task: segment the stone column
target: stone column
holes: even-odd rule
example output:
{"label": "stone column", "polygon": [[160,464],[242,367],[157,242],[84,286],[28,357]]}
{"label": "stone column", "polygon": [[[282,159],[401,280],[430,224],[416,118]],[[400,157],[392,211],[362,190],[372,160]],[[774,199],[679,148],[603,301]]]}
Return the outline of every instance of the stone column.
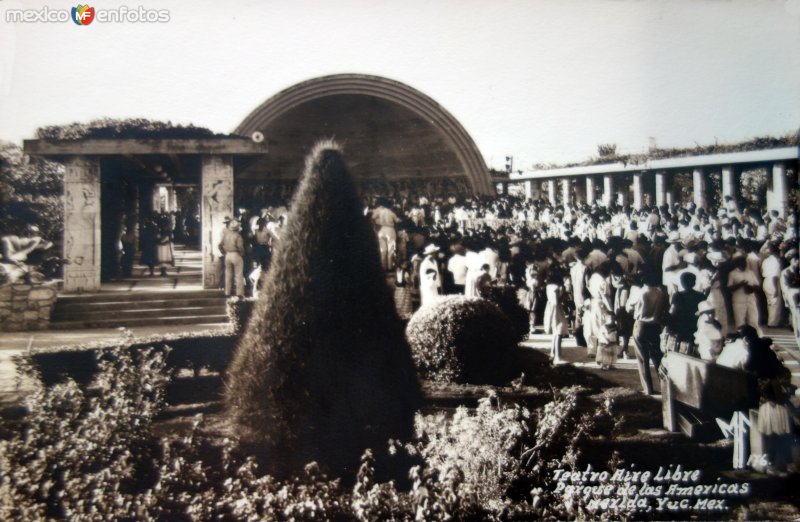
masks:
{"label": "stone column", "polygon": [[586,193],[585,195],[586,189],[585,183],[579,178],[575,181],[574,192],[574,197],[576,206],[584,203],[586,199]]}
{"label": "stone column", "polygon": [[151,193],[151,202],[152,208],[154,213],[158,213],[162,210],[161,201],[161,185],[156,184],[152,186]]}
{"label": "stone column", "polygon": [[65,162],[64,189],[65,198],[64,209],[64,255],[65,263],[63,269],[64,282],[63,286],[64,292],[96,291],[100,289],[101,249],[100,165],[98,160],[75,155]]}
{"label": "stone column", "polygon": [[532,195],[533,199],[537,199],[535,200],[541,199],[542,196],[541,191],[541,181],[539,180],[532,180],[531,183],[531,187]]}
{"label": "stone column", "polygon": [[788,186],[786,172],[786,167],[785,163],[776,163],[772,165],[770,198],[767,203],[769,211],[777,210],[781,217],[785,217],[788,203]]}
{"label": "stone column", "polygon": [[214,289],[219,288],[221,275],[220,264],[221,253],[217,246],[220,241],[224,225],[223,220],[226,216],[233,217],[234,202],[233,197],[233,162],[231,156],[205,156],[202,160],[201,180],[202,186],[202,195],[201,212],[202,226],[203,286],[207,289]]}
{"label": "stone column", "polygon": [[634,173],[632,179],[633,201],[632,205],[634,209],[638,210],[642,208],[643,203],[642,180],[642,173]]}
{"label": "stone column", "polygon": [[550,179],[547,181],[548,185],[548,198],[551,205],[557,205],[557,193],[556,189],[557,181],[556,179]]}
{"label": "stone column", "polygon": [[179,205],[178,203],[177,192],[173,184],[169,188],[170,207],[170,211],[174,211],[175,212],[180,211]]}
{"label": "stone column", "polygon": [[724,203],[725,196],[729,196],[733,198],[734,202],[738,205],[736,194],[736,179],[734,167],[733,165],[723,166],[721,172],[721,199]]}
{"label": "stone column", "polygon": [[571,178],[564,178],[561,180],[562,196],[562,203],[565,205],[572,205],[572,195]]}
{"label": "stone column", "polygon": [[672,207],[675,203],[675,195],[674,191],[671,189],[666,192],[666,198],[665,203],[670,207]]}
{"label": "stone column", "polygon": [[703,169],[701,168],[695,168],[693,171],[693,200],[697,208],[707,208],[706,187],[706,182]]}
{"label": "stone column", "polygon": [[594,178],[589,175],[586,179],[586,201],[587,205],[593,205],[595,198],[595,193]]}
{"label": "stone column", "polygon": [[533,188],[531,179],[523,182],[525,198],[527,200],[531,200],[533,197]]}
{"label": "stone column", "polygon": [[612,175],[604,175],[603,178],[604,187],[603,196],[603,204],[608,207],[614,202],[614,184]]}
{"label": "stone column", "polygon": [[665,204],[671,204],[671,201],[668,202],[667,195],[670,191],[668,187],[669,181],[665,172],[657,172],[655,175],[655,196],[656,206],[660,207]]}

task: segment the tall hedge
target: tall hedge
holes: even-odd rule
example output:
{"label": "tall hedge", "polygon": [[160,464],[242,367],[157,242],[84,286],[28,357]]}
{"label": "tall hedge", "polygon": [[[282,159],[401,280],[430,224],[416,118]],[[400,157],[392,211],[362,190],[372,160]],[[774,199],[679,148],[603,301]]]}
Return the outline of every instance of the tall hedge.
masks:
{"label": "tall hedge", "polygon": [[317,145],[306,160],[305,172],[293,200],[284,238],[276,250],[266,282],[228,373],[227,405],[231,422],[242,441],[261,454],[276,472],[295,469],[312,459],[335,470],[356,469],[364,447],[384,450],[388,437],[405,437],[412,433],[413,417],[420,400],[420,391],[408,345],[381,267],[377,241],[372,227],[362,212],[362,205],[338,147],[329,141]]}

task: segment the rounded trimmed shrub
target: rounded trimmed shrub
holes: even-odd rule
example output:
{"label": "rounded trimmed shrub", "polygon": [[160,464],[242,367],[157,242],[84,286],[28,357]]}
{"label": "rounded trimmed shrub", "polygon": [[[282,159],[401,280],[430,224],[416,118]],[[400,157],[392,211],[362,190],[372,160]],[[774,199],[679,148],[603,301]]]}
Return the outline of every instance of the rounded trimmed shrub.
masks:
{"label": "rounded trimmed shrub", "polygon": [[506,380],[509,356],[518,343],[518,338],[512,323],[496,304],[486,299],[460,296],[447,296],[434,304],[420,308],[411,318],[405,331],[420,378],[442,382],[485,384],[499,384]]}

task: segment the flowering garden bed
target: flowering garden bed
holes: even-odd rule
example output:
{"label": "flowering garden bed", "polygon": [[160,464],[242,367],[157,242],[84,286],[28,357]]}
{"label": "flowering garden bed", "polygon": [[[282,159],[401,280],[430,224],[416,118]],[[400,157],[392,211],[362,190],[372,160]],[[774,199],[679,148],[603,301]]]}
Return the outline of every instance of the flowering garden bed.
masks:
{"label": "flowering garden bed", "polygon": [[[797,513],[782,496],[789,485],[766,478],[723,471],[732,451],[729,442],[698,446],[677,435],[653,432],[660,420],[659,405],[627,389],[609,388],[596,378],[574,369],[554,371],[527,350],[519,353],[527,375],[506,386],[423,383],[424,405],[416,420],[417,438],[368,451],[351,473],[332,478],[312,462],[296,477],[272,477],[259,471],[259,461],[237,443],[219,399],[225,376],[210,364],[177,355],[162,346],[180,344],[177,339],[162,339],[152,351],[140,342],[55,353],[27,366],[29,372],[43,363],[64,362],[68,356],[96,357],[94,375],[83,374],[81,381],[49,379],[49,386],[40,386],[27,402],[27,413],[22,419],[2,422],[0,456],[4,476],[0,489],[0,517],[5,520],[54,518],[117,519],[361,519],[591,519],[600,517],[674,519],[676,513],[644,513],[620,508],[612,512],[592,504],[590,498],[555,490],[554,472],[560,469],[601,469],[654,468],[666,462],[684,462],[732,480],[751,480],[760,502],[732,503],[726,517],[788,518]],[[581,385],[562,388],[564,378]],[[200,334],[193,341],[208,343]]]}

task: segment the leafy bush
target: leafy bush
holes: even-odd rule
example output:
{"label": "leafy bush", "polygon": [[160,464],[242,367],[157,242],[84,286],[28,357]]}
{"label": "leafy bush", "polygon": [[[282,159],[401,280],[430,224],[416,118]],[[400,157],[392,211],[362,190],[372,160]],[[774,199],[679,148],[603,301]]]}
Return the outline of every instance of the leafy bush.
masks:
{"label": "leafy bush", "polygon": [[46,387],[72,379],[83,386],[91,383],[101,369],[99,362],[105,353],[124,349],[134,356],[145,350],[151,349],[165,354],[167,367],[171,369],[193,369],[208,368],[221,373],[227,368],[234,352],[237,337],[230,330],[207,330],[159,335],[134,339],[127,330],[121,328],[121,337],[110,341],[90,343],[82,345],[54,347],[12,357],[18,367],[31,368]]}
{"label": "leafy bush", "polygon": [[[610,417],[607,405],[598,405],[585,409],[579,408],[578,387],[554,392],[553,400],[535,412],[517,404],[503,405],[493,393],[482,399],[474,410],[460,407],[451,417],[441,413],[416,417],[417,438],[414,443],[406,444],[401,450],[423,457],[423,464],[411,468],[412,488],[407,494],[398,491],[393,483],[374,483],[373,456],[365,454],[352,497],[352,509],[359,520],[542,520],[597,519],[605,514],[590,510],[588,499],[569,492],[555,492],[552,471],[559,469],[575,471],[586,465],[581,456],[581,447],[597,435],[598,420]],[[630,518],[631,512],[621,509],[611,515],[621,519]],[[609,470],[613,471],[615,463],[609,462]]]}
{"label": "leafy bush", "polygon": [[[33,225],[39,228],[42,236],[52,241],[60,241],[63,233],[63,167],[57,163],[38,158],[29,158],[18,145],[6,142],[0,142],[0,206],[3,210],[0,214],[0,235],[13,234],[24,236],[29,235],[28,226]],[[48,254],[59,255],[51,250]]]}
{"label": "leafy bush", "polygon": [[323,142],[307,157],[305,173],[293,201],[285,235],[275,252],[261,295],[228,373],[226,401],[233,425],[245,443],[257,445],[257,450],[277,469],[297,469],[310,460],[318,461],[323,468],[355,471],[364,448],[382,448],[389,437],[407,437],[412,431],[414,414],[420,397],[419,385],[390,290],[380,265],[377,240],[337,146]]}
{"label": "leafy bush", "polygon": [[[578,469],[581,445],[595,434],[596,419],[608,413],[601,409],[580,410],[576,388],[555,392],[554,401],[533,412],[517,404],[504,405],[493,394],[479,401],[477,409],[460,408],[451,416],[436,414],[416,417],[417,436],[404,445],[394,441],[391,452],[415,455],[420,463],[409,469],[410,489],[400,490],[394,482],[377,482],[375,470],[376,460],[372,451],[365,452],[352,490],[336,478],[327,477],[313,461],[293,476],[282,481],[260,470],[255,457],[241,453],[237,441],[205,430],[202,416],[196,417],[188,433],[158,438],[151,428],[161,407],[168,376],[165,351],[145,350],[135,356],[126,346],[100,353],[100,371],[87,391],[70,381],[48,388],[41,386],[28,402],[28,413],[13,434],[6,425],[0,445],[0,520],[74,519],[79,520],[383,520],[511,520],[595,518],[604,514],[588,510],[585,498],[554,493],[551,477],[554,469]],[[621,510],[610,515],[623,518],[629,514]]]}
{"label": "leafy bush", "polygon": [[619,162],[626,164],[645,164],[648,160],[703,155],[738,152],[797,146],[800,142],[800,130],[795,130],[780,136],[761,136],[734,143],[716,143],[708,145],[697,145],[693,147],[681,148],[665,148],[651,147],[645,154],[622,154],[618,153],[614,144],[604,144],[598,145],[598,155],[582,162],[574,162],[565,164],[547,163],[536,163],[533,168],[542,170],[581,166],[598,165]]}
{"label": "leafy bush", "polygon": [[241,335],[245,331],[248,324],[257,300],[254,298],[248,298],[230,297],[226,303],[226,309],[232,332],[236,335]]}
{"label": "leafy bush", "polygon": [[460,296],[447,296],[432,306],[420,308],[410,319],[406,333],[418,371],[423,378],[438,381],[476,384],[505,382],[507,376],[505,366],[512,350],[517,346],[518,340],[513,325],[497,305],[485,299]]}
{"label": "leafy bush", "polygon": [[100,372],[94,382],[91,392],[84,392],[71,380],[48,389],[41,385],[26,401],[28,411],[22,432],[8,440],[0,441],[0,469],[5,470],[0,485],[0,520],[30,520],[48,518],[66,518],[103,519],[117,514],[119,494],[129,489],[129,483],[142,473],[153,450],[149,433],[150,424],[161,408],[165,386],[168,380],[165,373],[165,354],[147,351],[135,358],[124,347],[104,355],[99,362]]}
{"label": "leafy bush", "polygon": [[425,417],[418,415],[416,425],[417,437],[426,441],[418,448],[427,466],[443,478],[453,474],[460,478],[457,495],[464,498],[474,498],[476,503],[486,508],[499,509],[514,477],[518,476],[522,464],[519,458],[523,443],[530,441],[532,415],[529,410],[517,404],[502,408],[493,392],[486,397],[480,399],[474,412],[460,406],[450,419],[443,413]]}
{"label": "leafy bush", "polygon": [[155,121],[141,118],[123,119],[102,118],[93,120],[87,123],[81,123],[77,122],[69,124],[48,126],[37,129],[36,134],[38,138],[50,140],[74,140],[90,138],[145,139],[151,138],[170,139],[194,139],[220,137],[227,137],[232,135],[214,133],[209,129],[192,125],[177,125],[170,122]]}

